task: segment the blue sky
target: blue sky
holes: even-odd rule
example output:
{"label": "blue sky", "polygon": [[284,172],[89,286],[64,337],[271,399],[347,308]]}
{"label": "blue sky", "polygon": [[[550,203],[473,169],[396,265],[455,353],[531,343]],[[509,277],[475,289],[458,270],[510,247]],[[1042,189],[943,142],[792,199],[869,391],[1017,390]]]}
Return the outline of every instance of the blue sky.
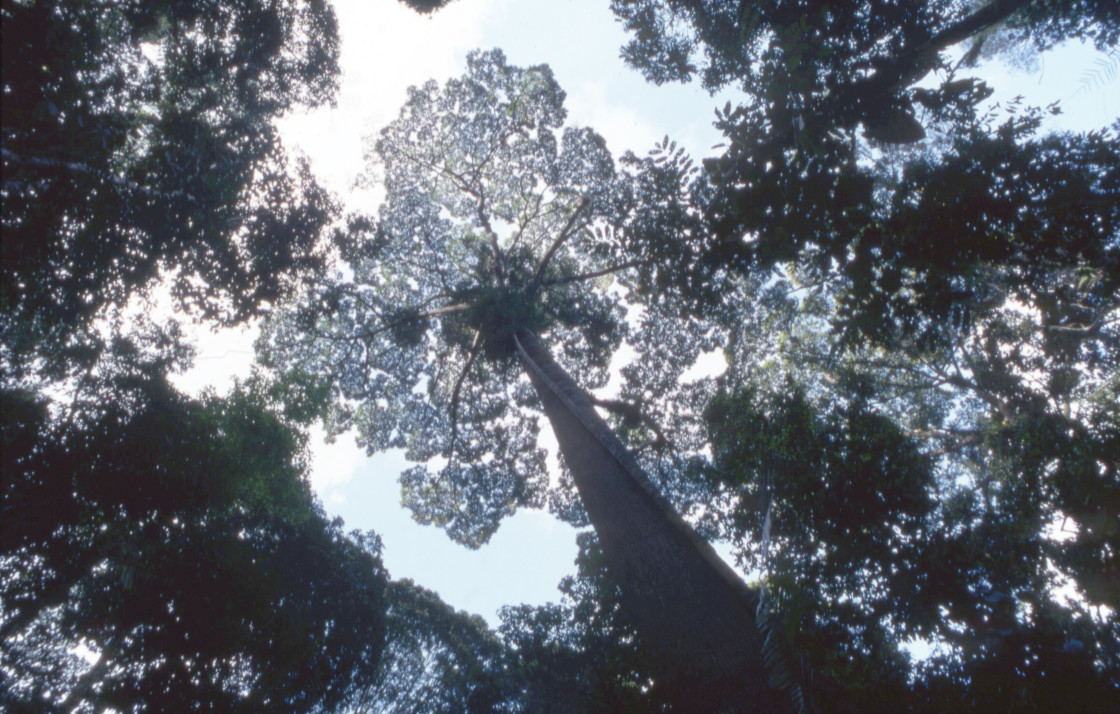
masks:
{"label": "blue sky", "polygon": [[[713,110],[731,96],[710,97],[696,85],[653,87],[623,65],[618,52],[626,38],[604,0],[458,0],[432,17],[417,16],[395,0],[344,0],[335,3],[342,35],[343,82],[337,106],[286,118],[281,124],[288,142],[309,156],[316,174],[352,208],[376,211],[377,190],[354,188],[363,168],[363,142],[396,116],[408,86],[434,78],[440,81],[462,73],[470,49],[501,47],[513,65],[549,64],[567,95],[569,123],[594,127],[617,155],[629,149],[642,154],[666,134],[700,158],[721,138],[710,126]],[[397,454],[365,455],[346,434],[332,444],[323,444],[319,434],[314,449],[313,485],[330,513],[344,517],[348,528],[378,531],[385,543],[385,562],[394,578],[409,578],[437,592],[454,607],[481,614],[494,624],[501,604],[540,603],[558,598],[557,582],[574,569],[574,530],[543,513],[522,512],[505,522],[490,544],[475,552],[455,545],[437,528],[418,526],[400,506],[396,477],[406,462]],[[1061,100],[1065,112],[1050,126],[1083,131],[1115,122],[1120,106],[1117,82],[1091,91],[1083,82],[1100,56],[1084,47],[1061,48],[1043,58],[1029,73],[993,65],[984,71],[1004,102],[1020,93],[1039,105]],[[233,374],[246,374],[251,362],[252,329],[199,336],[199,366],[178,382],[189,390],[209,383],[222,390]]]}

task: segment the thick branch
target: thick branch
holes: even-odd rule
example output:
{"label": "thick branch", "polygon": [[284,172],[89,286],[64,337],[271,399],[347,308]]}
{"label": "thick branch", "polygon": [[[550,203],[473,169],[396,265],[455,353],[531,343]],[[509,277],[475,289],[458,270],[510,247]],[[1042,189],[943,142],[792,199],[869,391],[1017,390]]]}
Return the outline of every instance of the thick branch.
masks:
{"label": "thick branch", "polygon": [[[844,107],[853,102],[867,103],[891,93],[907,83],[913,73],[919,69],[928,57],[960,42],[1004,20],[1018,10],[1029,4],[1033,0],[994,0],[983,8],[957,21],[924,42],[909,50],[876,63],[877,68],[874,74],[850,85],[846,91],[840,93],[834,106]],[[859,117],[845,117],[851,119]]]}
{"label": "thick branch", "polygon": [[933,429],[913,429],[908,432],[911,437],[924,440],[937,440],[949,442],[946,446],[933,452],[933,455],[942,455],[957,450],[966,446],[978,444],[982,441],[983,435],[979,430],[971,429]]}
{"label": "thick branch", "polygon": [[624,425],[635,424],[644,424],[654,433],[655,439],[650,445],[658,449],[669,444],[668,440],[652,418],[645,415],[638,404],[615,399],[603,399],[589,393],[588,397],[590,402],[595,406],[600,407],[619,415],[622,419]]}

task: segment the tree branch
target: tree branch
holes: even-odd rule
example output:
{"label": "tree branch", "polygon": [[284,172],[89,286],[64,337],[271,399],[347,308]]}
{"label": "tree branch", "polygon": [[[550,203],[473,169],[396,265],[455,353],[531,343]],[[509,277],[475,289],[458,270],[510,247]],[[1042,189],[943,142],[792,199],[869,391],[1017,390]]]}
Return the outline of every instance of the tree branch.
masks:
{"label": "tree branch", "polygon": [[481,194],[478,198],[477,216],[485,231],[489,239],[495,262],[495,271],[500,283],[504,285],[506,281],[505,260],[504,254],[501,250],[498,237],[491,225],[488,216],[485,211],[485,199]]}
{"label": "tree branch", "polygon": [[564,226],[557,237],[550,246],[541,260],[530,283],[531,286],[539,285],[546,269],[549,263],[556,252],[568,238],[569,232],[584,209],[591,202],[585,195]]}
{"label": "tree branch", "polygon": [[365,339],[415,320],[427,319],[466,311],[473,306],[469,303],[457,303],[455,304],[408,316],[386,323],[375,329],[344,337],[338,337],[318,333],[317,336],[327,339],[343,339],[348,340]]}
{"label": "tree branch", "polygon": [[476,330],[467,360],[462,371],[457,379],[453,389],[449,407],[450,413],[450,423],[449,459],[454,458],[458,430],[457,417],[458,405],[462,386],[480,351],[481,343],[481,332]]}
{"label": "tree branch", "polygon": [[670,444],[662,431],[652,419],[644,414],[638,404],[615,399],[604,399],[588,393],[588,399],[595,406],[601,407],[618,415],[622,418],[623,426],[645,424],[654,434],[654,439],[649,445],[658,450]]}
{"label": "tree branch", "polygon": [[538,283],[535,287],[546,287],[564,284],[604,276],[626,269],[649,263],[649,260],[635,260],[595,271]]}
{"label": "tree branch", "polygon": [[[924,59],[964,40],[1004,20],[1033,0],[993,0],[981,9],[957,21],[924,42],[909,50],[875,64],[876,70],[873,75],[852,83],[846,91],[839,93],[833,106],[843,107],[859,100],[867,102],[894,91],[907,82],[916,69],[920,68]],[[854,117],[838,117],[843,121]]]}

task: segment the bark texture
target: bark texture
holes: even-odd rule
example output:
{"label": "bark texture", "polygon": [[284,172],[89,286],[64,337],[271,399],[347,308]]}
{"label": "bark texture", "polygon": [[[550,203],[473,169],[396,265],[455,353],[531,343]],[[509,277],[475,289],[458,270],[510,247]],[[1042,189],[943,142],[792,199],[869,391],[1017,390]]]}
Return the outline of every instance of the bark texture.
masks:
{"label": "bark texture", "polygon": [[785,710],[768,684],[762,656],[762,641],[755,620],[757,598],[739,577],[664,499],[593,407],[588,397],[553,359],[533,333],[521,329],[516,337],[519,356],[542,402],[605,555],[608,568],[621,588],[626,616],[634,623],[647,650],[654,656],[658,686],[682,712],[776,712]]}

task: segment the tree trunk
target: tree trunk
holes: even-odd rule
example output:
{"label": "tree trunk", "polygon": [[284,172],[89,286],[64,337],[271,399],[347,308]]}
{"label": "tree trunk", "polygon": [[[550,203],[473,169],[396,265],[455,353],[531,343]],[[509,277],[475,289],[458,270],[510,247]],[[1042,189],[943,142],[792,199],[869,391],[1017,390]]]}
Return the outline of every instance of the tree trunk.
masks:
{"label": "tree trunk", "polygon": [[762,641],[755,620],[757,597],[711,547],[674,511],[594,409],[586,395],[560,367],[532,333],[520,329],[516,338],[519,356],[541,400],[605,556],[609,572],[622,590],[624,613],[636,627],[645,648],[652,658],[657,689],[684,712],[777,712],[786,709],[768,684],[762,656]]}

